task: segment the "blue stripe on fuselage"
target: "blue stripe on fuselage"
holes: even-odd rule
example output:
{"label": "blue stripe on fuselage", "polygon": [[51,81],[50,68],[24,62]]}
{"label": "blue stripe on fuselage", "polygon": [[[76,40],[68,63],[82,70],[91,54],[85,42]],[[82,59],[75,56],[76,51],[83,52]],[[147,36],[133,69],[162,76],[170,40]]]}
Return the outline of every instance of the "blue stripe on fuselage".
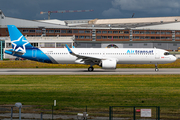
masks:
{"label": "blue stripe on fuselage", "polygon": [[[27,59],[40,62],[49,63],[53,63],[47,55],[43,53],[40,49],[36,48],[26,48],[26,53],[22,55],[15,54],[12,56],[15,56]],[[4,53],[12,55],[11,52],[6,52]]]}
{"label": "blue stripe on fuselage", "polygon": [[34,49],[26,49],[26,53],[21,57],[28,59],[41,62],[49,63],[53,63],[47,55],[43,53],[40,49],[36,48],[32,48]]}

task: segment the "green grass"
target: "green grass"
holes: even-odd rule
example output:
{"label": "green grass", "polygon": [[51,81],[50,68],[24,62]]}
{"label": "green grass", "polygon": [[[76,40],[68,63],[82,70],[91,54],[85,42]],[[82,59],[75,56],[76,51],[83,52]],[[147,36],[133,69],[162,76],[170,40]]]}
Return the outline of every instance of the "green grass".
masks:
{"label": "green grass", "polygon": [[13,104],[16,102],[21,102],[25,105],[53,105],[53,100],[57,100],[57,104],[64,107],[68,106],[70,107],[81,108],[85,106],[94,107],[99,107],[106,108],[109,106],[146,106],[176,106],[180,105],[180,99],[179,95],[180,91],[180,75],[110,75],[78,76],[74,75],[62,76],[22,76],[17,76],[15,75],[11,76],[0,76],[0,105],[9,104]]}
{"label": "green grass", "polygon": [[[42,113],[40,112],[51,114],[51,107],[53,104],[53,100],[57,100],[57,105],[54,109],[54,114],[72,114],[76,115],[77,113],[85,111],[85,106],[89,107],[88,108],[88,114],[91,116],[104,116],[108,117],[109,110],[109,106],[161,106],[161,119],[166,118],[179,120],[178,114],[180,110],[178,106],[180,106],[180,99],[179,95],[180,91],[180,75],[96,75],[92,76],[88,75],[44,75],[45,76],[37,75],[13,75],[9,76],[3,75],[0,78],[0,105],[13,105],[17,102],[20,102],[24,105],[37,105],[33,107],[23,107],[22,112],[25,113]],[[114,116],[128,117],[132,116],[132,108],[114,108]],[[123,111],[120,115],[115,113],[119,111]],[[155,118],[155,110],[153,110],[153,118]],[[9,112],[11,111],[0,111],[0,113]],[[17,109],[13,112],[18,112]]]}

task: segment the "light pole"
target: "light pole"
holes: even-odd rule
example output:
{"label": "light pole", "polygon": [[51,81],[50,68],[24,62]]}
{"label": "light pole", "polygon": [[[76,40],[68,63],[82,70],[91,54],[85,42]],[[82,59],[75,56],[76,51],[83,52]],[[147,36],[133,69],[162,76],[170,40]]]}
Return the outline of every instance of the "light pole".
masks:
{"label": "light pole", "polygon": [[19,108],[19,120],[21,120],[21,112],[22,104],[20,103],[15,103],[15,106]]}
{"label": "light pole", "polygon": [[53,106],[56,106],[56,100],[54,100],[54,105],[52,105],[52,120],[53,120]]}

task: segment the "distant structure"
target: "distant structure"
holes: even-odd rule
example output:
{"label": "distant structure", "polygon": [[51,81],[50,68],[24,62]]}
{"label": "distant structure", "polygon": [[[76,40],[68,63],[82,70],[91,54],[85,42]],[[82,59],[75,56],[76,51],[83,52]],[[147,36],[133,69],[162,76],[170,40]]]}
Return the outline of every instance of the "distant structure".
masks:
{"label": "distant structure", "polygon": [[91,12],[95,10],[62,10],[60,11],[52,11],[44,12],[40,12],[40,14],[47,14],[48,12],[48,20],[50,20],[50,17],[51,13],[64,13],[77,12]]}
{"label": "distant structure", "polygon": [[133,13],[132,18],[134,17],[135,13]]}

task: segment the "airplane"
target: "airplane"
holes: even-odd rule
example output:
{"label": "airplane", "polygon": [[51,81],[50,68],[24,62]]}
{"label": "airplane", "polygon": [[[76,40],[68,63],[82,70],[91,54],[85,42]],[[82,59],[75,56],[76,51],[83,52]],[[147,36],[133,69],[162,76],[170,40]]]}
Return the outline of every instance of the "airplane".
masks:
{"label": "airplane", "polygon": [[159,71],[158,67],[156,66],[159,64],[163,64],[170,63],[176,61],[176,57],[172,55],[167,51],[162,49],[152,48],[73,48],[69,48],[68,44],[64,46],[67,48],[37,48],[31,45],[29,42],[22,34],[17,28],[16,26],[12,25],[7,25],[11,41],[12,47],[12,49],[6,50],[5,49],[5,53],[11,55],[31,60],[36,61],[47,63],[58,64],[83,64],[90,65],[90,66],[87,71],[92,71],[94,70],[93,66],[96,65],[100,66],[103,69],[116,69],[117,64],[155,64],[155,71]]}

